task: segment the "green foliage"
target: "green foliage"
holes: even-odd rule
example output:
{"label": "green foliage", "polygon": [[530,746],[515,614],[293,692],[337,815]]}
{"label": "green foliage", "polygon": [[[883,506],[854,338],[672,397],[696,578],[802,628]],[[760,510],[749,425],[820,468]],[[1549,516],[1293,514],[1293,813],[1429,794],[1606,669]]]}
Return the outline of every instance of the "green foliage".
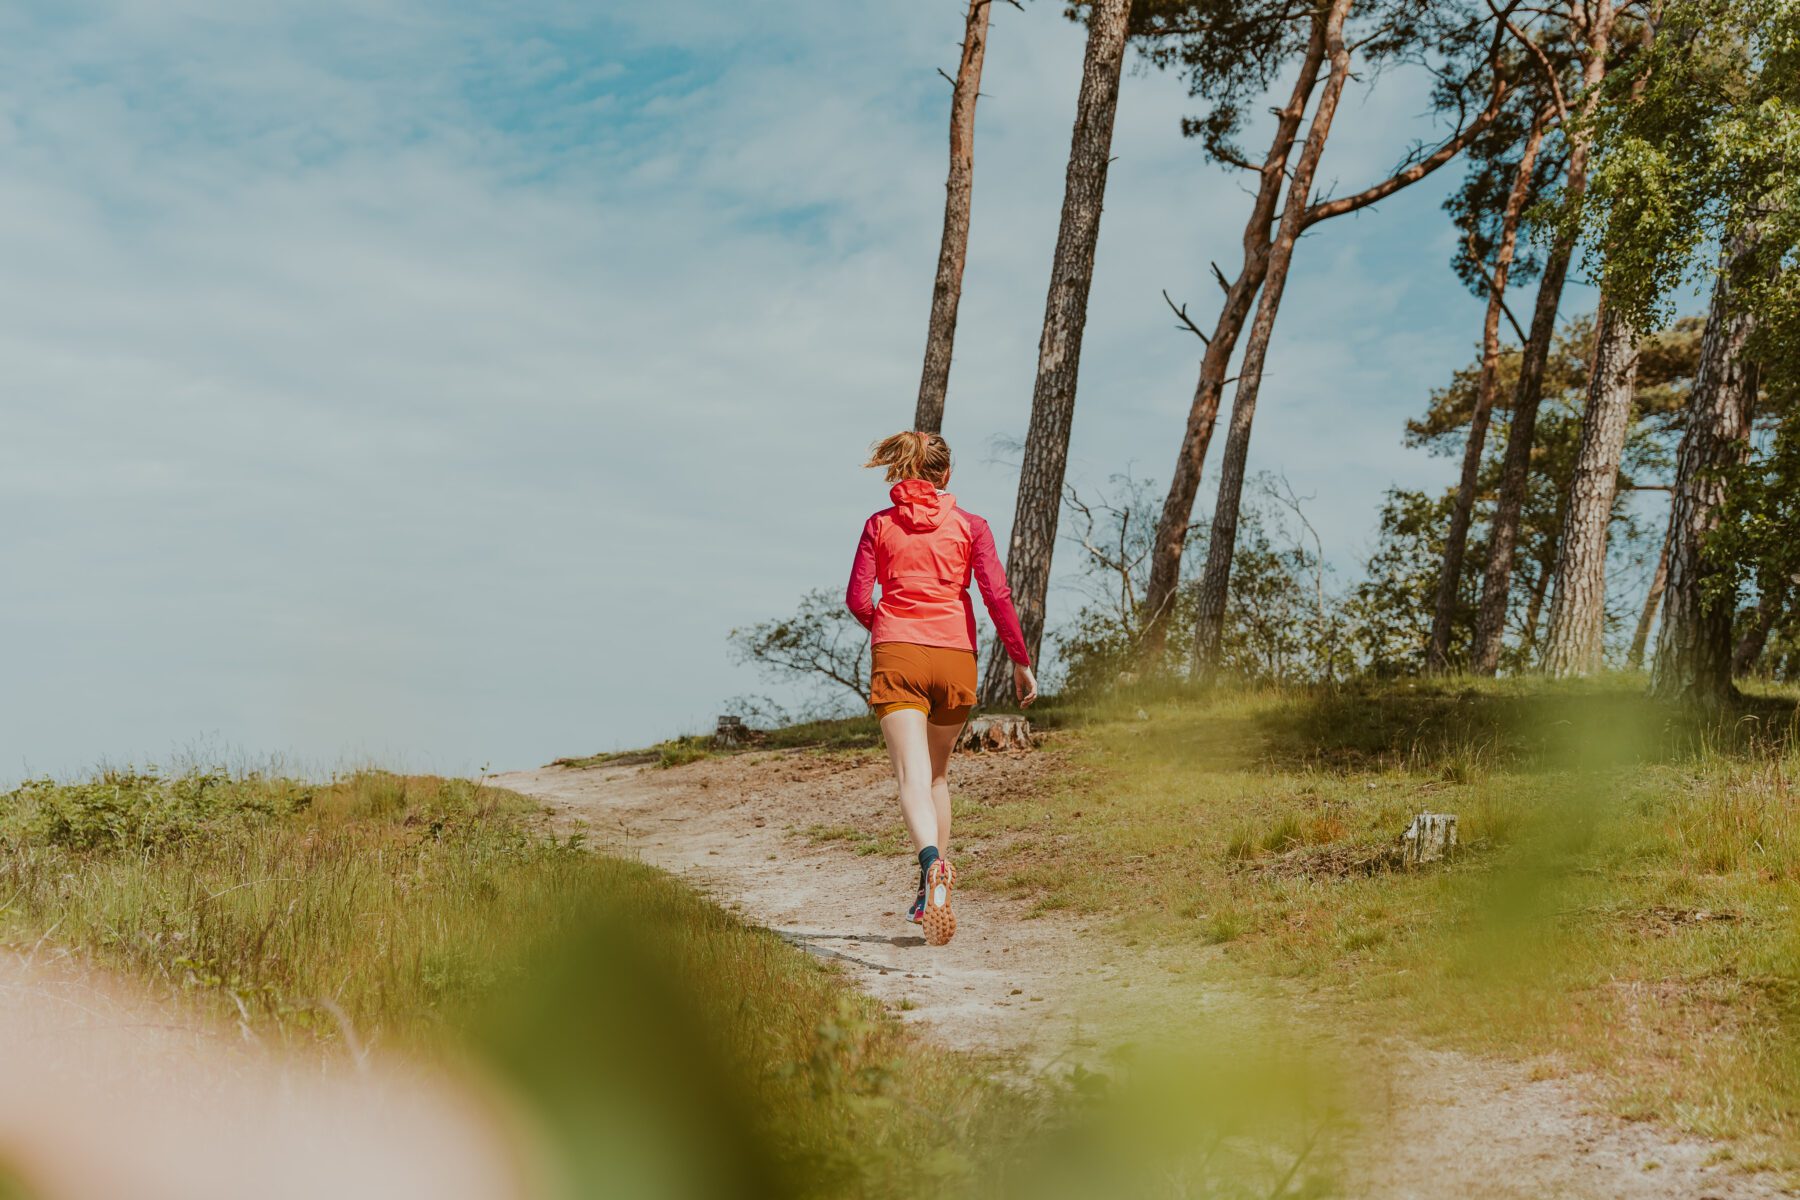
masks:
{"label": "green foliage", "polygon": [[90,781],[63,785],[49,779],[28,780],[0,800],[0,837],[75,850],[152,851],[172,846],[209,831],[300,810],[311,802],[311,790],[257,777],[234,778],[221,770],[189,773],[170,778],[151,770],[106,771]]}
{"label": "green foliage", "polygon": [[1615,302],[1645,325],[1667,312],[1671,292],[1703,267],[1701,248],[1729,242],[1748,227],[1757,228],[1764,264],[1746,300],[1763,325],[1759,353],[1766,359],[1792,362],[1798,284],[1792,269],[1800,260],[1800,13],[1795,0],[1676,0],[1662,9],[1651,46],[1608,80],[1593,119],[1594,169],[1582,212],[1571,215],[1586,232],[1590,270]]}
{"label": "green foliage", "polygon": [[1719,567],[1704,580],[1704,597],[1708,603],[1733,603],[1744,585],[1754,580],[1760,591],[1784,592],[1800,573],[1800,431],[1790,422],[1784,423],[1765,452],[1756,455],[1731,474],[1720,523],[1706,543],[1707,558]]}
{"label": "green foliage", "polygon": [[[1434,499],[1420,492],[1392,489],[1381,508],[1379,544],[1368,562],[1365,575],[1351,591],[1348,606],[1352,641],[1368,670],[1381,678],[1420,672],[1432,622],[1452,493]],[[1460,594],[1469,599],[1477,593],[1484,556],[1476,546],[1466,556]],[[1465,603],[1452,634],[1452,645],[1468,644],[1471,634],[1470,603]]]}

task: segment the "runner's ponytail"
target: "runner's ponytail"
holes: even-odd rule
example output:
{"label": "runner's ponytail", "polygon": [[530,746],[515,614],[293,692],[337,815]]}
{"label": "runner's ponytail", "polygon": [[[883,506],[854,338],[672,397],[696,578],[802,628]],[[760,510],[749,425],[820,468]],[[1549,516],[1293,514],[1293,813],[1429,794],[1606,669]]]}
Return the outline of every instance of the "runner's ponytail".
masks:
{"label": "runner's ponytail", "polygon": [[908,431],[889,436],[873,444],[870,458],[865,467],[886,467],[886,482],[896,482],[907,479],[922,479],[941,488],[947,480],[952,466],[949,445],[940,435],[921,431]]}

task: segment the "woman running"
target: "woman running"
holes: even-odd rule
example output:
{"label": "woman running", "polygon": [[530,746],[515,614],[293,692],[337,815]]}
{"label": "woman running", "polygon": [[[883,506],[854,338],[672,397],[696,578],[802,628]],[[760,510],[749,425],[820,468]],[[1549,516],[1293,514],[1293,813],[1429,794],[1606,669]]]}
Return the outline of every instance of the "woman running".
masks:
{"label": "woman running", "polygon": [[871,706],[878,717],[898,782],[900,803],[920,867],[919,890],[908,919],[923,926],[928,944],[943,945],[955,934],[955,919],[949,901],[956,874],[948,859],[951,807],[946,771],[951,751],[977,697],[976,628],[968,586],[973,577],[1013,667],[1015,693],[1022,708],[1036,700],[1037,688],[1025,642],[988,524],[960,507],[945,489],[951,473],[950,448],[940,435],[914,431],[894,435],[875,443],[867,467],[885,467],[893,506],[875,513],[864,523],[845,599],[850,610],[872,634]]}

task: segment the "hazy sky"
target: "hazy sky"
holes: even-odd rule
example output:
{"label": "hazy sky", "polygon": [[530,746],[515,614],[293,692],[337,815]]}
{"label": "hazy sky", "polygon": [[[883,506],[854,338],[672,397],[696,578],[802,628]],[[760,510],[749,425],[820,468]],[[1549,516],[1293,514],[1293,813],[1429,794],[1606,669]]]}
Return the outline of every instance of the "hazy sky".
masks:
{"label": "hazy sky", "polygon": [[[0,781],[201,748],[322,768],[366,760],[447,771],[523,766],[706,727],[727,696],[765,689],[725,654],[730,627],[787,611],[807,587],[840,587],[863,517],[885,503],[885,485],[858,467],[869,440],[910,424],[941,215],[948,92],[961,32],[962,0],[456,4],[396,0],[55,2],[0,8],[0,626],[6,671],[0,710]],[[1251,462],[1293,480],[1335,560],[1350,570],[1369,546],[1384,489],[1447,481],[1451,466],[1400,446],[1401,422],[1473,352],[1481,308],[1448,270],[1454,234],[1439,207],[1452,170],[1366,214],[1329,223],[1303,243],[1275,338]],[[1234,268],[1247,194],[1178,134],[1187,99],[1177,79],[1138,72],[1125,79],[1073,434],[1071,479],[1092,485],[1123,469],[1166,480],[1195,379],[1199,342],[1172,329],[1160,288],[1212,314],[1208,258]],[[1042,1],[995,11],[978,125],[973,232],[945,432],[959,455],[954,491],[1007,537],[1015,480],[989,448],[1024,433],[1084,35]],[[1430,136],[1421,83],[1398,74],[1348,98],[1322,171],[1346,192],[1386,172],[1412,136]]]}

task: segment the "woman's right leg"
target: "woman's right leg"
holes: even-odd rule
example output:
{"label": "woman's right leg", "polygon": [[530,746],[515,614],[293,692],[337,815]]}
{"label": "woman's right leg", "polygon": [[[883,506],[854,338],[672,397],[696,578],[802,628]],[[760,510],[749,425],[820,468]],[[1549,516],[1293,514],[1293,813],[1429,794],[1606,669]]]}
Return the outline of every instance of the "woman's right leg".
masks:
{"label": "woman's right leg", "polygon": [[898,785],[900,804],[915,853],[938,844],[938,816],[933,794],[933,766],[928,737],[927,715],[919,709],[903,708],[891,712],[881,718],[880,723]]}

